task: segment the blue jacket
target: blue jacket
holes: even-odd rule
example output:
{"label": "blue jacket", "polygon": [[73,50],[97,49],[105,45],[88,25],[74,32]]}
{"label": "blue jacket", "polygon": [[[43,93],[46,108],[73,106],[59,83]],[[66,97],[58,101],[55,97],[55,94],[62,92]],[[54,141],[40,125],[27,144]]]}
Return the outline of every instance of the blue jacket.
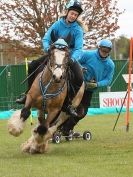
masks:
{"label": "blue jacket", "polygon": [[85,51],[83,51],[82,58],[78,60],[82,67],[88,68],[87,69],[87,70],[84,74],[84,79],[86,82],[91,80],[95,80],[97,82],[97,86],[99,87],[106,86],[110,85],[111,82],[113,77],[114,71],[115,66],[114,63],[110,57],[109,55],[106,59],[103,59],[100,57],[98,49],[95,50]]}
{"label": "blue jacket", "polygon": [[54,30],[55,35],[57,39],[56,40],[59,38],[64,38],[64,40],[69,33],[70,32],[72,38],[69,46],[70,48],[70,53],[71,57],[73,60],[77,60],[81,57],[83,45],[83,30],[81,26],[76,21],[70,24],[67,24],[64,17],[62,17],[51,26],[48,30],[44,36],[42,40],[44,51],[48,51],[49,47],[50,49],[51,41],[51,31]]}

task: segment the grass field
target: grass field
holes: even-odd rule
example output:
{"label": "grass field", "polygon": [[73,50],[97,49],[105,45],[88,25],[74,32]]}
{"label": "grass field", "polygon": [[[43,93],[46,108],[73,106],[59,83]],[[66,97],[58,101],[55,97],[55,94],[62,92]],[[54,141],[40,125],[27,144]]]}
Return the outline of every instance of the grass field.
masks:
{"label": "grass field", "polygon": [[[130,125],[128,133],[125,131],[125,114],[123,113],[120,117],[115,131],[112,131],[117,115],[100,115],[87,117],[83,120],[79,122],[81,123],[74,128],[81,132],[85,130],[90,130],[92,134],[92,141],[87,141],[80,139],[69,142],[63,141],[59,144],[54,144],[50,143],[49,151],[47,154],[35,155],[31,155],[22,153],[20,149],[20,145],[28,139],[32,128],[29,121],[27,121],[27,125],[23,134],[19,137],[15,138],[8,134],[7,129],[7,120],[1,120],[0,123],[0,177],[133,177],[133,119],[130,120]],[[133,118],[133,112],[130,117]]]}

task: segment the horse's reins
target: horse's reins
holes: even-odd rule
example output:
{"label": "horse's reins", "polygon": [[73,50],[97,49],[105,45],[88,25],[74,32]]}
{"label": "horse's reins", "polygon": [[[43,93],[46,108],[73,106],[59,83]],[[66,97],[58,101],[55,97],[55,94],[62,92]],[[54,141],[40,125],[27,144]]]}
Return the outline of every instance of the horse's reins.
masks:
{"label": "horse's reins", "polygon": [[37,70],[45,63],[43,61],[42,64],[41,64],[28,76],[20,83],[21,85],[25,83]]}
{"label": "horse's reins", "polygon": [[[43,98],[43,110],[47,109],[46,108],[46,100],[53,98],[57,96],[62,92],[63,92],[63,91],[65,87],[65,82],[66,84],[65,80],[63,84],[56,92],[51,93],[47,93],[48,89],[51,84],[53,80],[53,79],[52,75],[51,78],[49,82],[45,85],[43,84],[42,79],[43,73],[44,75],[45,68],[44,68],[42,73],[39,79],[39,83],[41,91]],[[52,73],[52,69],[51,71],[50,67],[47,66],[49,71]],[[61,65],[58,66],[57,64],[57,67],[55,69],[62,66],[63,65],[65,64],[61,64]],[[50,66],[49,63],[48,65]]]}
{"label": "horse's reins", "polygon": [[39,83],[43,97],[44,98],[47,100],[47,99],[52,98],[57,96],[64,90],[65,86],[65,80],[64,82],[62,86],[63,87],[61,87],[55,92],[51,93],[47,93],[49,87],[53,80],[52,77],[49,82],[44,86],[42,82],[42,77],[43,73],[42,73],[39,79]]}

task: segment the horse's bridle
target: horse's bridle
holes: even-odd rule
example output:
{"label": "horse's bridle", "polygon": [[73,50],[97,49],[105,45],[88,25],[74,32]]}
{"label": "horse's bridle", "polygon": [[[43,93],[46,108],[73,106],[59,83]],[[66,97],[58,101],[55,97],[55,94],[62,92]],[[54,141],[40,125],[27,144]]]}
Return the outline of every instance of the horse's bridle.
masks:
{"label": "horse's bridle", "polygon": [[[67,77],[68,73],[67,75],[68,71],[67,73],[69,66],[69,59],[68,57],[68,61],[62,64],[59,64],[55,63],[55,66],[53,71],[53,69],[51,65],[51,60],[50,55],[49,55],[47,63],[47,66],[46,66],[50,72],[51,74],[51,78],[48,83],[44,85],[42,81],[42,79],[44,72],[46,68],[45,67],[40,77],[39,82],[40,87],[42,95],[43,95],[43,110],[45,110],[46,104],[46,100],[49,99],[50,99],[59,95],[64,90],[67,83]],[[63,72],[63,75],[67,76],[63,78],[63,82],[60,87],[56,91],[52,93],[48,93],[48,90],[50,86],[53,81],[53,74],[54,70],[58,68],[61,68],[63,66],[66,68],[64,69],[65,75]]]}
{"label": "horse's bridle", "polygon": [[[64,75],[65,71],[67,74],[67,70],[69,63],[69,59],[68,57],[68,61],[62,64],[59,64],[55,63],[54,70],[53,70],[52,71],[53,67],[51,64],[50,56],[49,56],[47,64],[47,66],[50,72],[53,74],[53,73],[55,69],[60,68],[63,66],[66,66],[64,67],[65,69],[65,70],[63,74],[64,77],[65,73]],[[64,49],[60,49],[58,50],[62,50]]]}

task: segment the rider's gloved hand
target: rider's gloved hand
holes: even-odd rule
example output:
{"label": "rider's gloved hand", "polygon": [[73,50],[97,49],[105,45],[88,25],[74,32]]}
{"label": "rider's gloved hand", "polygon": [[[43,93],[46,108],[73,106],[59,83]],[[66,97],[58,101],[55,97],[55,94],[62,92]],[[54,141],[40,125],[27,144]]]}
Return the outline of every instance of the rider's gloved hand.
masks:
{"label": "rider's gloved hand", "polygon": [[96,86],[98,86],[96,82],[92,82],[88,81],[90,82],[86,82],[86,89],[94,89],[98,87]]}

